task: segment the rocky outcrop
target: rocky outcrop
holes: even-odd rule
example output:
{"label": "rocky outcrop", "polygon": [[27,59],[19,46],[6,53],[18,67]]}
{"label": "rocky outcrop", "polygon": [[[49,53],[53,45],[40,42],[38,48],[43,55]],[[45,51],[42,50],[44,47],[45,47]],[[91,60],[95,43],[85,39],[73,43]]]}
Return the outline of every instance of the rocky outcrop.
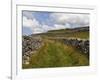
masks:
{"label": "rocky outcrop", "polygon": [[43,44],[43,42],[40,36],[35,37],[29,36],[23,36],[22,39],[22,54],[23,60],[23,64],[29,64],[30,56],[35,53],[36,53],[36,52]]}

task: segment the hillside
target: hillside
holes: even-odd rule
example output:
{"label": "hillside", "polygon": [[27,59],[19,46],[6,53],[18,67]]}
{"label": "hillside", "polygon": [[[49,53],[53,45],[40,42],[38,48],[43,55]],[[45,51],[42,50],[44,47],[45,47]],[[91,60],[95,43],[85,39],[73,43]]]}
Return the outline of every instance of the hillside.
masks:
{"label": "hillside", "polygon": [[81,28],[69,29],[55,30],[49,31],[45,33],[38,34],[34,34],[29,36],[23,36],[23,42],[22,40],[23,46],[23,50],[22,48],[23,54],[23,56],[22,61],[23,59],[22,67],[23,69],[34,68],[39,68],[56,67],[66,67],[83,66],[88,66],[89,64],[89,27],[83,27]]}
{"label": "hillside", "polygon": [[82,28],[77,28],[67,29],[53,30],[46,32],[47,33],[36,34],[30,35],[33,36],[38,36],[39,35],[43,37],[59,37],[72,38],[72,37],[77,38],[85,39],[89,39],[89,27],[80,27]]}

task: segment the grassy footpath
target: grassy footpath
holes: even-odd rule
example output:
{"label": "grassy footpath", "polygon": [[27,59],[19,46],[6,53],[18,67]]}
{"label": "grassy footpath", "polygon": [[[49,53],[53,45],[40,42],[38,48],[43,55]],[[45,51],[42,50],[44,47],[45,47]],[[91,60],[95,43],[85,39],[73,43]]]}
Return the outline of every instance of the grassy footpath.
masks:
{"label": "grassy footpath", "polygon": [[51,41],[53,40],[44,39],[44,46],[38,50],[38,52],[32,55],[30,60],[30,64],[28,65],[23,65],[23,68],[43,68],[47,67],[45,68],[50,67],[68,67],[72,66],[70,67],[75,66],[85,66],[89,65],[89,61],[87,57],[84,55],[82,55],[82,53],[74,47],[70,46],[66,46],[65,44],[59,42]]}

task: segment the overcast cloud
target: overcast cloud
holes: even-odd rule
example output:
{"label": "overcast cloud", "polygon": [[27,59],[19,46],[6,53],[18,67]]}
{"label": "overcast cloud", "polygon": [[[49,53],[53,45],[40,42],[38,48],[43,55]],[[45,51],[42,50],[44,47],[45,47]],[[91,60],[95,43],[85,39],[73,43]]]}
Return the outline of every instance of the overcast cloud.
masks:
{"label": "overcast cloud", "polygon": [[[74,27],[72,28],[78,27],[89,26],[89,15],[83,14],[73,14],[59,13],[53,13],[52,12],[51,17],[53,20],[54,18],[55,24],[60,24],[64,25],[69,24],[68,27],[71,28]],[[70,27],[69,26],[70,24]],[[77,26],[76,27],[76,25],[77,25]]]}
{"label": "overcast cloud", "polygon": [[[32,12],[24,11],[23,14],[23,29],[24,31],[24,27],[30,28],[32,30],[32,34],[42,33],[46,32],[50,30],[54,30],[63,29],[69,28],[82,27],[89,26],[89,15],[83,14],[74,14],[60,13],[51,13],[46,17],[44,19],[44,16],[41,16],[42,21],[40,23],[39,17],[37,20],[37,18],[34,14],[38,13],[37,14],[39,13],[37,12]],[[46,12],[45,13],[46,15]],[[49,21],[46,21],[47,20]]]}

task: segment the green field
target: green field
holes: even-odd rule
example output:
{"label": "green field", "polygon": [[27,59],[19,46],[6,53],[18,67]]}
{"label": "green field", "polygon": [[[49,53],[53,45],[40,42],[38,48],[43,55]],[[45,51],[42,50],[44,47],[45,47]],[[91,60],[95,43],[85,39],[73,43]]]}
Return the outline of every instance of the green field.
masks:
{"label": "green field", "polygon": [[54,37],[52,38],[56,37],[60,37],[71,38],[71,37],[83,39],[89,39],[89,31],[85,30],[81,31],[76,31],[73,29],[74,30],[66,29],[62,29],[60,30],[56,30],[48,31],[47,33],[43,33],[39,34],[40,36],[45,37]]}
{"label": "green field", "polygon": [[53,39],[57,37],[72,38],[72,37],[75,38],[85,39],[89,39],[89,31],[72,32],[70,30],[63,30],[59,31],[53,31],[42,34],[38,34],[42,37],[43,41],[43,46],[35,53],[30,57],[30,64],[26,65],[23,64],[23,68],[25,69],[32,68],[41,68],[56,67],[67,67],[82,66],[88,66],[89,64],[89,60],[86,55],[83,54],[85,53],[80,52],[80,50],[75,47],[69,45],[65,45],[64,43],[58,41],[52,40],[50,39]]}

